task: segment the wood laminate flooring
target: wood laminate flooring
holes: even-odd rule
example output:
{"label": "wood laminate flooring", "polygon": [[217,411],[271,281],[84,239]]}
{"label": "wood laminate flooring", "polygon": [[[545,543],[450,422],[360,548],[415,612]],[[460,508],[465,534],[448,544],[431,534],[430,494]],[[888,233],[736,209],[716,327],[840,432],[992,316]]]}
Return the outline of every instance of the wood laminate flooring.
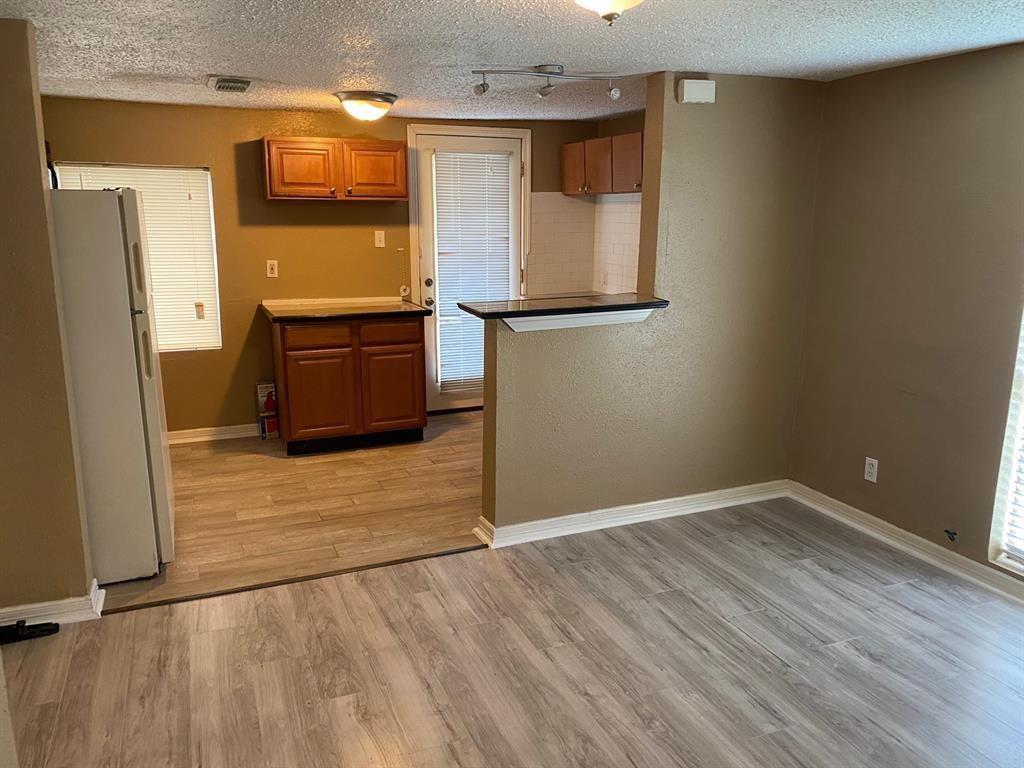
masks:
{"label": "wood laminate flooring", "polygon": [[851,768],[1021,766],[1024,740],[1024,607],[925,564],[786,499],[494,550],[476,551],[232,595],[117,614],[3,650],[22,768],[236,766],[240,768],[519,767]]}
{"label": "wood laminate flooring", "polygon": [[481,511],[482,413],[471,412],[430,417],[423,442],[297,457],[286,457],[281,441],[253,438],[171,446],[172,470],[176,502],[176,557],[157,577],[107,586],[106,610],[110,611],[213,595],[482,546],[472,530]]}

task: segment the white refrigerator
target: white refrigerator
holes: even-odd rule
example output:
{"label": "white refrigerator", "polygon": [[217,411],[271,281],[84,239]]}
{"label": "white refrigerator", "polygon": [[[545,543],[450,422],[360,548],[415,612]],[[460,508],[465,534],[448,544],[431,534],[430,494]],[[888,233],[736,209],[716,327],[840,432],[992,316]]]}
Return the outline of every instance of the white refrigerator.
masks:
{"label": "white refrigerator", "polygon": [[102,584],[153,576],[159,571],[159,563],[173,561],[173,492],[141,194],[127,189],[112,191],[52,190],[51,195],[59,279],[89,543],[95,578]]}

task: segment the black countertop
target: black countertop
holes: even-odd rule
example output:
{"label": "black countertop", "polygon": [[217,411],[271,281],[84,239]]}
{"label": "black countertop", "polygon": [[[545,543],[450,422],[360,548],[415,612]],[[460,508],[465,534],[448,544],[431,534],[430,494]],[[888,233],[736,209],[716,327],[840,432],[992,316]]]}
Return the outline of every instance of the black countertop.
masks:
{"label": "black countertop", "polygon": [[333,319],[384,318],[391,317],[422,317],[432,315],[434,310],[406,301],[398,301],[383,303],[349,303],[344,301],[328,302],[321,300],[312,300],[307,303],[299,301],[268,301],[261,304],[261,309],[272,322],[282,322]]}
{"label": "black countertop", "polygon": [[647,294],[626,293],[622,294],[592,294],[557,297],[527,298],[505,301],[457,303],[460,309],[484,320],[521,317],[530,317],[664,308],[669,305],[669,301]]}

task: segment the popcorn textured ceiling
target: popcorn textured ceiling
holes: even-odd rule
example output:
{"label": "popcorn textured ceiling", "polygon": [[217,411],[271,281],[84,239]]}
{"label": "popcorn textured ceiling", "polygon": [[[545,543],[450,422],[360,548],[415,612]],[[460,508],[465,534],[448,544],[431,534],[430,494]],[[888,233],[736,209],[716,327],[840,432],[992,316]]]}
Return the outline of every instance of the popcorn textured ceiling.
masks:
{"label": "popcorn textured ceiling", "polygon": [[[472,97],[473,68],[510,68],[557,62],[574,71],[641,74],[661,70],[761,75],[827,80],[899,63],[1024,40],[1024,1],[1007,0],[648,0],[608,29],[595,14],[565,0],[383,0],[0,0],[0,17],[28,18],[36,24],[41,87],[45,94],[97,98],[261,108],[339,109],[332,92],[344,89],[388,90],[400,96],[392,114],[411,117],[517,119],[589,119],[643,108],[643,81],[640,77],[622,82],[623,97],[616,103],[606,98],[604,83],[561,83],[549,100],[536,99],[537,79],[495,77],[486,97]],[[210,73],[246,76],[256,81],[244,95],[215,93],[204,86]]]}

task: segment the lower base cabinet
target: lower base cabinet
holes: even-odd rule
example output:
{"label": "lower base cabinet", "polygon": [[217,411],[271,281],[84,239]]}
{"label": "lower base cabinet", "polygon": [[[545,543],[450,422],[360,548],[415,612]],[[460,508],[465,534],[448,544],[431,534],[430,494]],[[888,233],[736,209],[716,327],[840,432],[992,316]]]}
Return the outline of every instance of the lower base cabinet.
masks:
{"label": "lower base cabinet", "polygon": [[416,439],[426,424],[423,318],[396,320],[350,320],[274,323],[275,376],[278,396],[280,434],[290,453],[363,444],[357,438],[371,436],[374,442],[380,442],[391,433],[398,439]]}

